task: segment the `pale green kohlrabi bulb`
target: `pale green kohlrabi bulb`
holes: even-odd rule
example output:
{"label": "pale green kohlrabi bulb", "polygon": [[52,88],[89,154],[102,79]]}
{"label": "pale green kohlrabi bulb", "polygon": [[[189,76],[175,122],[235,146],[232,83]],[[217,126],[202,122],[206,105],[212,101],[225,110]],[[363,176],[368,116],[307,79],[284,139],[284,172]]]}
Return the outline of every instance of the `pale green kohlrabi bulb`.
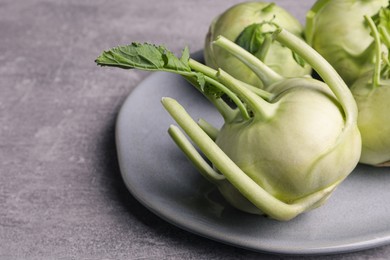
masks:
{"label": "pale green kohlrabi bulb", "polygon": [[379,85],[372,86],[372,73],[368,73],[360,78],[352,85],[351,90],[358,106],[358,125],[362,138],[362,152],[360,160],[361,163],[379,166],[390,166],[390,80],[382,80]]}
{"label": "pale green kohlrabi bulb", "polygon": [[362,152],[360,162],[363,163],[378,166],[390,166],[390,71],[389,55],[390,43],[390,22],[390,9],[384,8],[379,11],[379,16],[375,17],[375,21],[370,16],[365,18],[371,29],[375,45],[375,62],[370,70],[358,78],[351,87],[351,91],[356,101],[358,108],[358,125],[362,138]]}
{"label": "pale green kohlrabi bulb", "polygon": [[271,33],[278,27],[284,28],[295,35],[301,37],[303,33],[303,27],[298,20],[287,11],[274,3],[264,2],[243,2],[228,9],[213,20],[205,40],[204,55],[206,65],[216,69],[220,68],[227,72],[237,79],[241,80],[249,84],[262,87],[262,83],[258,78],[251,70],[235,57],[225,50],[212,44],[215,39],[221,35],[230,40],[235,42],[242,47],[254,55],[276,72],[285,77],[297,77],[311,74],[311,67],[293,53],[290,49],[271,39]]}
{"label": "pale green kohlrabi bulb", "polygon": [[373,38],[369,36],[371,32],[364,18],[364,15],[372,16],[376,15],[381,8],[389,5],[389,0],[319,0],[314,4],[312,8],[307,14],[307,18],[305,32],[306,41],[331,64],[341,76],[348,86],[351,86],[356,79],[361,75],[372,69],[372,66],[375,54]]}
{"label": "pale green kohlrabi bulb", "polygon": [[[241,121],[225,123],[216,139],[218,145],[248,176],[276,198],[282,201],[296,201],[307,196],[315,191],[319,191],[331,186],[346,177],[355,166],[360,155],[360,138],[357,127],[339,143],[339,139],[345,125],[343,113],[338,106],[336,99],[326,84],[320,82],[313,79],[294,78],[285,80],[270,87],[276,95],[272,102],[279,107],[270,121],[256,118],[250,121]],[[220,191],[230,203],[241,210],[253,213],[262,212],[257,208],[239,197],[232,185],[225,183],[218,186]],[[319,206],[327,200],[328,196],[324,197],[314,205]]]}
{"label": "pale green kohlrabi bulb", "polygon": [[[223,37],[218,37],[214,44],[228,51],[253,70],[263,82],[267,91],[245,85],[222,70],[215,72],[209,69],[204,70],[210,77],[214,77],[230,90],[237,94],[246,105],[243,109],[235,110],[231,113],[226,113],[225,108],[230,112],[231,107],[219,104],[216,106],[223,116],[225,122],[221,129],[209,131],[207,124],[200,129],[187,113],[172,100],[164,99],[163,104],[183,130],[213,164],[213,168],[209,167],[197,153],[195,148],[191,148],[191,143],[183,141],[187,138],[176,127],[170,126],[170,135],[204,176],[217,186],[224,198],[233,206],[243,211],[256,214],[264,214],[279,220],[288,220],[302,213],[320,206],[325,203],[332,192],[352,171],[358,162],[361,154],[361,139],[357,124],[357,107],[350,90],[336,72],[323,58],[300,39],[285,30],[281,30],[274,34],[275,39],[302,56],[319,74],[323,78],[324,82],[308,77],[285,78],[275,72],[248,52]],[[215,96],[209,96],[211,101],[215,101]],[[200,64],[193,68],[202,68]],[[211,140],[202,130],[209,134]]]}

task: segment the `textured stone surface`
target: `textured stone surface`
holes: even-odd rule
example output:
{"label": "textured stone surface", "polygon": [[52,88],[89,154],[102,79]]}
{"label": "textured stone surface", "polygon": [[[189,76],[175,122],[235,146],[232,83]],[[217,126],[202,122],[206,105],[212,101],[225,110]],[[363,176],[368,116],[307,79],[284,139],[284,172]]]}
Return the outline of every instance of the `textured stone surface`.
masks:
{"label": "textured stone surface", "polygon": [[[240,1],[228,0],[167,1],[155,0],[106,1],[100,0],[60,0],[56,1],[40,0],[0,0],[0,259],[299,259],[295,257],[265,255],[231,247],[202,238],[179,229],[167,223],[147,210],[130,195],[123,184],[118,167],[114,139],[114,127],[116,116],[124,99],[148,73],[138,71],[128,72],[109,68],[103,69],[96,66],[93,61],[102,50],[132,41],[163,43],[176,52],[188,44],[192,50],[200,50],[211,19],[229,6]],[[319,259],[381,259],[390,254],[390,246],[337,256],[325,256]],[[294,1],[277,1],[287,8],[294,9]],[[303,21],[304,9],[294,11]],[[304,6],[308,9],[313,1],[305,1]]]}

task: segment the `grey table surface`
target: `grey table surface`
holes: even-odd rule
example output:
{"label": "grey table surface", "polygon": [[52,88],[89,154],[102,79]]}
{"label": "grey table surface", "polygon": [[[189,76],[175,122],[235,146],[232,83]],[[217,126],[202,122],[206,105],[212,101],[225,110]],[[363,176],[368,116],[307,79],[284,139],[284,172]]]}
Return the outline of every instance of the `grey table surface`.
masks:
{"label": "grey table surface", "polygon": [[[95,1],[0,0],[0,259],[302,259],[298,256],[277,256],[248,251],[215,242],[184,231],[166,222],[149,211],[133,198],[122,181],[117,160],[115,141],[115,120],[123,101],[140,82],[150,74],[145,72],[98,68],[93,61],[102,50],[132,41],[149,42],[164,44],[174,51],[179,51],[187,44],[193,51],[202,49],[205,34],[212,19],[218,14],[239,0],[199,0],[187,1],[135,0]],[[385,259],[390,253],[390,245],[348,254],[316,257],[307,255],[306,259]],[[292,11],[304,23],[304,13],[315,1],[280,1],[276,2]]]}

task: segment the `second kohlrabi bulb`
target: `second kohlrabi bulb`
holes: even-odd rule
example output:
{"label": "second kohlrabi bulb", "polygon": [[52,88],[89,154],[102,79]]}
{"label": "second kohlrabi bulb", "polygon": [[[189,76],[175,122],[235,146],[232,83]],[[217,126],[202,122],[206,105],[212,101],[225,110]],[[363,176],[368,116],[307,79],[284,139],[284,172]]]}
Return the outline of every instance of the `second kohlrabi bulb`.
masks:
{"label": "second kohlrabi bulb", "polygon": [[[216,69],[220,68],[232,75],[232,76],[249,84],[257,86],[263,85],[258,78],[251,70],[235,57],[225,50],[214,45],[212,43],[217,37],[221,35],[228,39],[237,43],[257,57],[273,70],[283,76],[288,77],[294,77],[307,75],[311,73],[310,65],[299,62],[291,50],[274,41],[270,44],[270,39],[265,39],[278,27],[284,28],[295,35],[301,37],[303,33],[303,27],[299,21],[287,11],[274,3],[264,2],[244,2],[231,7],[214,19],[205,40],[204,55],[206,65]],[[249,26],[253,27],[244,32]]]}

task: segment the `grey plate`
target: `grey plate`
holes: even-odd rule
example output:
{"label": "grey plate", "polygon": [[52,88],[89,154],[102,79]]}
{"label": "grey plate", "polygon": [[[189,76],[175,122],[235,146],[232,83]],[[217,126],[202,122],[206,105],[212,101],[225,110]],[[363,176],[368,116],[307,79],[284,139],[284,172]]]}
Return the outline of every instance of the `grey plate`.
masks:
{"label": "grey plate", "polygon": [[279,222],[262,217],[243,213],[228,206],[215,189],[201,177],[168,136],[167,129],[173,121],[160,103],[161,97],[168,96],[177,99],[195,119],[202,117],[218,126],[222,125],[222,120],[210,104],[191,86],[179,76],[161,72],[152,74],[141,83],[126,100],[118,117],[116,133],[119,161],[123,178],[130,192],[147,208],[165,220],[183,229],[211,239],[235,246],[257,251],[286,254],[323,254],[349,252],[380,246],[390,242],[390,169],[376,168],[359,165],[356,169],[338,189],[323,207],[301,215],[289,222]]}

